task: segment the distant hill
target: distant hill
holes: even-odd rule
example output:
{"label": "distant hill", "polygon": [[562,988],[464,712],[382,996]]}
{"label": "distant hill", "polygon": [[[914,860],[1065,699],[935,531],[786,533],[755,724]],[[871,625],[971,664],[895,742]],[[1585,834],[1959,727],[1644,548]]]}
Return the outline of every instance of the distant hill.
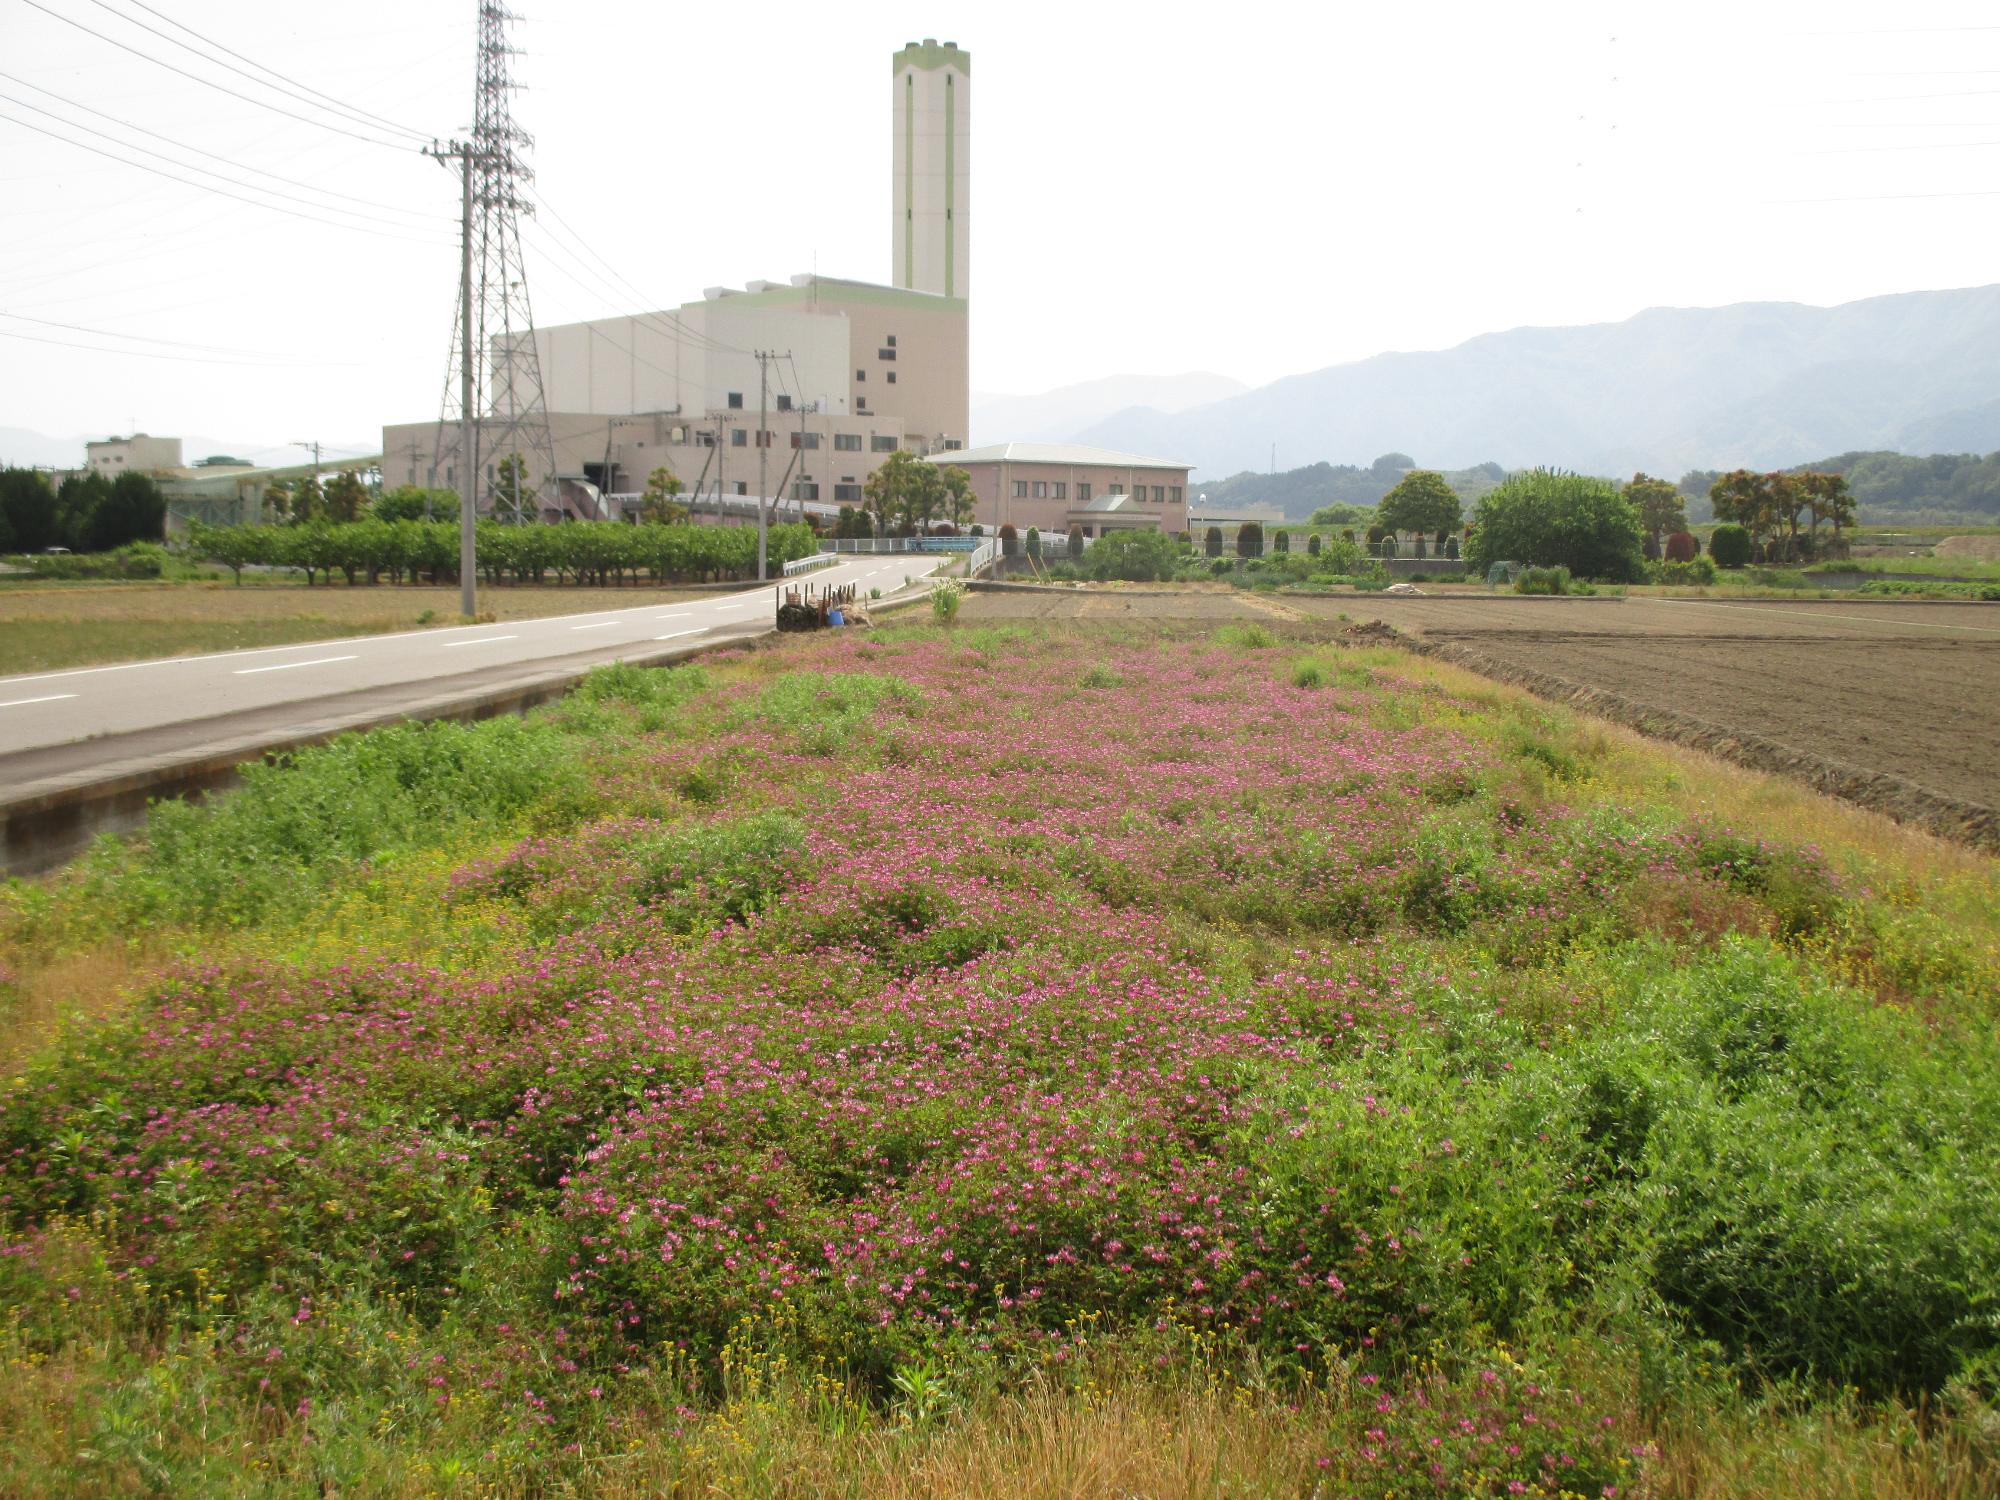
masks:
{"label": "distant hill", "polygon": [[1304,374],[1177,413],[1137,404],[1070,436],[1077,441],[1123,450],[1169,452],[1195,464],[1198,476],[1237,474],[1261,464],[1271,449],[1354,465],[1391,448],[1455,469],[1493,459],[1509,469],[1544,464],[1613,475],[1796,465],[1825,454],[1864,449],[1993,451],[2000,441],[2000,286],[1880,296],[1826,309],[1786,303],[1741,304],[1711,309],[1651,309],[1619,323],[1569,328],[1524,328],[1484,335],[1442,352],[1385,354]]}
{"label": "distant hill", "polygon": [[972,393],[970,404],[970,446],[1008,441],[1068,442],[1084,429],[1126,408],[1145,407],[1168,415],[1244,393],[1249,388],[1242,382],[1209,371],[1166,376],[1117,375],[1061,388],[1037,395],[1019,396]]}
{"label": "distant hill", "polygon": [[[1287,520],[1305,520],[1316,510],[1334,503],[1371,508],[1411,469],[1420,466],[1406,454],[1382,454],[1370,466],[1334,465],[1322,462],[1277,473],[1246,472],[1198,485],[1198,509],[1228,514],[1257,506],[1275,506]],[[1488,463],[1461,470],[1444,470],[1444,475],[1469,511],[1476,499],[1504,479],[1506,471],[1497,463]]]}

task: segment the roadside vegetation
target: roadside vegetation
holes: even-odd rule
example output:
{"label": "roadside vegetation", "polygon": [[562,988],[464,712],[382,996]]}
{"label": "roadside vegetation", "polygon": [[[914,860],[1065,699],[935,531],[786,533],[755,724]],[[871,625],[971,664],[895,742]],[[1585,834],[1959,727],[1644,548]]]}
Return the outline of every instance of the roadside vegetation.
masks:
{"label": "roadside vegetation", "polygon": [[1995,1477],[2000,1265],[2000,884],[1993,862],[1587,723],[1441,665],[1240,623],[1209,633],[981,627],[944,623],[832,635],[659,673],[612,667],[529,720],[386,730],[301,753],[208,806],[158,808],[143,841],[106,842],[63,876],[0,893],[0,1491],[61,1493],[1162,1494],[1589,1496],[1989,1494]]}

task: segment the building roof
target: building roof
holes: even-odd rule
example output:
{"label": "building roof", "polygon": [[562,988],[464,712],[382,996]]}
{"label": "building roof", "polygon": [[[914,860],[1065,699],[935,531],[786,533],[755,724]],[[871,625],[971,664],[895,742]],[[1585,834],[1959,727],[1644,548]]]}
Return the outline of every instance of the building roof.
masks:
{"label": "building roof", "polygon": [[933,461],[955,464],[1004,462],[1129,468],[1188,469],[1193,465],[1182,461],[1133,454],[1072,443],[1011,442],[932,455]]}
{"label": "building roof", "polygon": [[1099,497],[1087,503],[1081,509],[1091,512],[1106,512],[1122,510],[1133,497],[1126,494],[1116,494]]}

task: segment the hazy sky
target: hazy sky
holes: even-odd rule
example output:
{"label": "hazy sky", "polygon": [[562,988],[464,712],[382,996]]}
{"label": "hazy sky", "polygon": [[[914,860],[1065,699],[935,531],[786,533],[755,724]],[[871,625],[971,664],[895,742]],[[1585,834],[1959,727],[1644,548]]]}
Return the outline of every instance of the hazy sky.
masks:
{"label": "hazy sky", "polygon": [[[972,386],[1028,393],[1112,373],[1213,369],[1255,383],[1388,349],[1432,349],[1505,326],[1618,320],[1648,306],[1777,299],[1817,302],[2000,280],[2000,12],[1987,0],[1412,5],[766,4],[756,7],[521,0],[517,103],[548,214],[527,233],[533,307],[543,323],[628,311],[636,300],[565,239],[580,236],[655,307],[697,297],[704,286],[808,271],[888,279],[891,51],[927,35],[973,52]],[[360,140],[205,87],[204,78],[323,123],[335,117],[198,56],[210,41],[381,120],[444,136],[470,123],[476,4],[427,0],[145,0],[0,0],[0,425],[66,434],[139,428],[265,442],[372,443],[381,424],[436,414],[457,277],[455,179],[384,124],[346,122]],[[190,179],[171,181],[82,149],[85,144]]]}

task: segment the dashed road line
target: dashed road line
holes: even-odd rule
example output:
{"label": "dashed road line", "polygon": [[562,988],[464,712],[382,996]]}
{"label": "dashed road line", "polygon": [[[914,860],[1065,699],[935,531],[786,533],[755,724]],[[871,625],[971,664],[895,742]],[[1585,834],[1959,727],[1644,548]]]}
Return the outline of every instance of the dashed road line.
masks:
{"label": "dashed road line", "polygon": [[51,695],[0,702],[0,708],[6,708],[73,699],[79,695],[73,694],[57,694]]}
{"label": "dashed road line", "polygon": [[358,654],[345,655],[235,670],[233,675],[252,675],[335,663],[359,659]]}
{"label": "dashed road line", "polygon": [[471,640],[445,643],[447,649],[496,643],[512,640],[520,638],[515,633],[496,636],[479,638]]}

